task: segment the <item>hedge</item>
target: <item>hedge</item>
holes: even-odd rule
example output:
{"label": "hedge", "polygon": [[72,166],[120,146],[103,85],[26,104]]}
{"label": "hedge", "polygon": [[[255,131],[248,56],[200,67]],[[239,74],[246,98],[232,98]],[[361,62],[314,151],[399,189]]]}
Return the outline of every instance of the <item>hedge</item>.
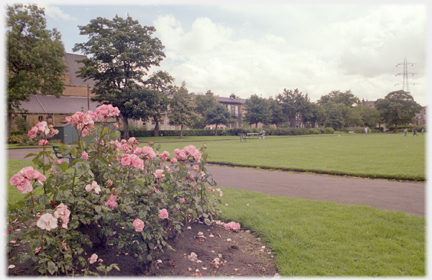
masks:
{"label": "hedge", "polygon": [[[333,134],[334,132],[333,128],[329,127],[324,128],[320,127],[318,128],[265,128],[266,132],[266,135],[297,135],[320,134]],[[259,133],[261,129],[259,128],[248,128],[240,127],[242,128],[218,129],[217,135],[221,136],[237,136],[241,133]],[[214,136],[215,132],[214,130],[198,129],[192,129],[190,130],[183,130],[183,136]],[[132,137],[153,137],[153,131],[141,130],[130,130],[128,134]],[[159,130],[159,136],[180,136],[180,130]],[[120,132],[123,134],[123,131]]]}

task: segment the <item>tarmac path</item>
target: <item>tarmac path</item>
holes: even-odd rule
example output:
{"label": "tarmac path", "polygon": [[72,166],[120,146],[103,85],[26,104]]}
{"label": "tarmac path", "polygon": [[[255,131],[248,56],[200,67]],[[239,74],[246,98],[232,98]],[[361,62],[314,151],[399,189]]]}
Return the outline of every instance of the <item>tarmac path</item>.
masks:
{"label": "tarmac path", "polygon": [[[425,190],[426,184],[423,182],[401,182],[388,180],[374,179],[366,179],[347,177],[324,175],[276,171],[268,171],[252,169],[228,167],[213,165],[209,165],[207,169],[219,186],[237,188],[237,189],[260,192],[272,195],[315,200],[329,201],[347,204],[365,205],[388,211],[400,211],[424,217],[426,215],[425,202],[426,193]],[[7,151],[7,157],[13,159],[18,159],[22,160],[29,153],[38,153],[40,149],[13,149]],[[31,156],[25,160],[32,160]]]}

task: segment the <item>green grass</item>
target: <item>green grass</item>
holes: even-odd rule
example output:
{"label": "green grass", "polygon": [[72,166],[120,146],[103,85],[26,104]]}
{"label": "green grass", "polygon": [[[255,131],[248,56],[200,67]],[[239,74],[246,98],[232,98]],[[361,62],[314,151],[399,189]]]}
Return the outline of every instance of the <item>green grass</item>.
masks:
{"label": "green grass", "polygon": [[240,138],[237,136],[184,136],[181,138],[178,136],[164,136],[162,137],[136,137],[137,141],[141,143],[145,143],[152,142],[157,143],[178,142],[203,142],[214,141],[233,140],[237,140]]}
{"label": "green grass", "polygon": [[30,145],[26,146],[21,146],[18,144],[7,144],[6,147],[6,149],[21,149],[36,148],[42,148],[39,146]]}
{"label": "green grass", "polygon": [[[362,134],[350,135],[344,134],[340,136],[315,136],[278,137],[262,140],[253,140],[246,142],[241,142],[237,139],[232,141],[209,141],[205,142],[209,156],[209,162],[230,165],[299,171],[303,171],[353,176],[413,180],[425,180],[425,136],[414,137],[410,136],[404,137],[400,134],[370,134],[366,136]],[[182,148],[190,143],[200,148],[201,144],[190,141],[181,143],[161,143],[161,150],[168,150],[172,156],[175,148]]]}
{"label": "green grass", "polygon": [[235,221],[240,223],[243,229],[249,229],[263,240],[270,249],[275,257],[279,273],[284,276],[425,276],[425,219],[414,215],[410,215],[400,212],[391,212],[379,210],[366,206],[350,206],[337,203],[278,197],[255,192],[243,191],[230,188],[222,188],[224,194],[222,198],[222,219],[226,221]]}

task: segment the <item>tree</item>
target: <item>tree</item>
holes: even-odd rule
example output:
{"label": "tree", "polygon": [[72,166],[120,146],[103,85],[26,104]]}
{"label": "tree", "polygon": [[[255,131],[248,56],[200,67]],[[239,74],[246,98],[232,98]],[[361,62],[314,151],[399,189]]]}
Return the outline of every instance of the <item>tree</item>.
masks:
{"label": "tree", "polygon": [[164,47],[159,39],[151,36],[156,31],[154,27],[142,26],[129,16],[125,19],[116,16],[112,21],[101,17],[91,20],[87,26],[79,26],[80,35],[88,35],[89,39],[86,43],[75,44],[74,51],[81,51],[90,57],[80,61],[85,65],[80,68],[78,76],[87,80],[92,79],[96,82],[93,91],[96,95],[92,100],[111,104],[119,108],[122,116],[124,132],[123,136],[125,139],[129,138],[128,119],[139,119],[146,120],[153,115],[153,109],[147,106],[147,100],[156,97],[144,88],[145,82],[143,78],[151,66],[158,66],[165,56],[162,51]]}
{"label": "tree", "polygon": [[151,109],[152,113],[151,114],[155,123],[155,126],[153,134],[154,138],[159,136],[159,122],[162,116],[162,112],[166,112],[169,104],[169,100],[166,93],[173,92],[175,88],[174,78],[165,71],[156,71],[145,83],[148,90],[147,106]]}
{"label": "tree", "polygon": [[347,107],[343,104],[339,104],[331,103],[326,106],[327,107],[325,113],[326,117],[324,122],[324,126],[327,127],[331,127],[335,130],[338,130],[344,126],[345,124],[342,112],[345,107]]}
{"label": "tree", "polygon": [[269,100],[270,107],[271,113],[271,122],[277,126],[286,121],[286,119],[284,116],[281,104],[280,104],[274,99],[270,97]]}
{"label": "tree", "polygon": [[11,129],[12,119],[12,114],[20,111],[20,106],[21,102],[29,101],[31,95],[39,93],[43,95],[49,94],[59,97],[64,89],[63,77],[67,67],[62,58],[65,54],[65,52],[60,33],[56,29],[50,30],[46,29],[46,22],[44,9],[39,8],[35,5],[24,6],[20,4],[16,4],[13,6],[7,6],[7,25],[6,29],[7,39],[7,52],[8,66],[7,70],[8,96],[8,133]]}
{"label": "tree", "polygon": [[215,98],[213,92],[209,91],[204,95],[195,95],[194,100],[194,102],[196,106],[196,112],[202,116],[202,117],[199,122],[198,122],[194,125],[194,129],[195,128],[203,129],[208,123],[207,120],[205,116],[205,111],[209,110],[211,108],[215,107],[220,104]]}
{"label": "tree", "polygon": [[361,106],[358,106],[359,113],[364,124],[364,126],[372,127],[376,127],[380,120],[380,115],[379,111],[375,108],[365,105]]}
{"label": "tree", "polygon": [[181,129],[180,138],[182,138],[183,126],[193,126],[195,122],[199,121],[200,115],[195,112],[195,104],[191,98],[191,96],[188,92],[185,82],[183,82],[181,87],[177,90],[174,93],[170,103],[170,108],[168,116],[170,120],[170,125],[180,125]]}
{"label": "tree", "polygon": [[244,120],[250,124],[256,124],[257,128],[259,123],[267,124],[271,122],[271,116],[270,105],[269,101],[264,98],[260,97],[256,95],[252,95],[249,99],[247,99],[244,105],[244,109],[246,112],[244,115]]}
{"label": "tree", "polygon": [[206,123],[210,124],[214,124],[216,125],[215,130],[215,137],[217,134],[217,127],[219,124],[223,124],[228,125],[231,120],[231,116],[228,110],[225,106],[221,104],[218,104],[214,106],[205,111],[205,115]]}
{"label": "tree", "polygon": [[321,97],[317,102],[320,105],[324,105],[331,102],[337,104],[344,104],[345,106],[352,107],[359,105],[360,105],[360,99],[353,94],[352,94],[350,90],[349,90],[344,93],[343,93],[339,91],[332,91],[328,94]]}
{"label": "tree", "polygon": [[308,97],[308,94],[304,94],[297,89],[293,91],[284,89],[282,93],[277,96],[277,100],[282,106],[284,115],[290,122],[290,126],[295,126],[297,117],[301,119],[303,123],[307,121],[314,116],[311,110],[311,103]]}
{"label": "tree", "polygon": [[415,114],[421,111],[422,107],[421,105],[414,101],[413,97],[409,93],[402,90],[391,92],[386,95],[384,99],[378,99],[375,103],[375,108],[379,111],[381,116],[385,122],[390,125],[395,125],[397,131],[398,124],[406,124],[410,122],[415,116]]}

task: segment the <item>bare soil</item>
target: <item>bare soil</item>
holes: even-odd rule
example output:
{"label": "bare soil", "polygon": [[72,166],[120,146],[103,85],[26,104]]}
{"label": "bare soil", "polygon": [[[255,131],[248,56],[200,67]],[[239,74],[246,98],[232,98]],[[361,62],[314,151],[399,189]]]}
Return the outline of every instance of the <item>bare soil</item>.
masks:
{"label": "bare soil", "polygon": [[[259,239],[246,230],[234,231],[228,231],[221,225],[215,224],[208,226],[199,222],[191,225],[191,229],[186,229],[183,237],[178,237],[167,241],[177,252],[166,251],[158,253],[150,266],[145,266],[124,250],[119,250],[114,246],[99,246],[95,243],[93,248],[85,248],[85,257],[89,258],[91,254],[96,253],[106,267],[115,262],[121,270],[112,269],[107,276],[181,276],[185,277],[196,276],[234,276],[269,277],[278,276],[272,252]],[[8,269],[8,276],[36,276],[37,272],[34,267],[32,260],[22,264],[17,261],[13,263],[7,263],[16,267]],[[24,250],[28,250],[28,246],[17,246],[18,242],[13,244],[14,250],[9,253],[10,257]],[[212,263],[215,258],[219,258],[224,264],[217,269]],[[197,261],[191,261],[188,257],[193,251],[197,256]],[[96,272],[97,263],[90,265],[92,270]]]}

